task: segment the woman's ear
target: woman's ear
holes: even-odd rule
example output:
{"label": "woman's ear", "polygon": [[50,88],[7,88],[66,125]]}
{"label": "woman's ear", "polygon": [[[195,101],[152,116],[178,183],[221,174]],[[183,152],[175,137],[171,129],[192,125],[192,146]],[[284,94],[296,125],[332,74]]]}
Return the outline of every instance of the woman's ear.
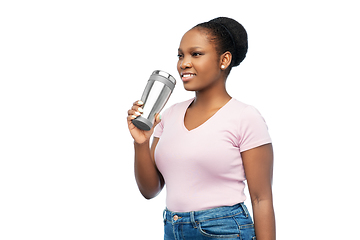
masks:
{"label": "woman's ear", "polygon": [[220,58],[220,66],[221,70],[226,70],[229,66],[231,63],[232,58],[232,54],[228,51],[224,53],[223,53]]}

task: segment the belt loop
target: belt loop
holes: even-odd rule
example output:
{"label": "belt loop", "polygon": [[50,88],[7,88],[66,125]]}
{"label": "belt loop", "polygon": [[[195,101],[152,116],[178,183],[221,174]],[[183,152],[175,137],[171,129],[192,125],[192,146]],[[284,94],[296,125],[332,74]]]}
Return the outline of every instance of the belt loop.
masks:
{"label": "belt loop", "polygon": [[165,223],[166,225],[166,213],[167,215],[166,209],[164,209],[163,214],[164,225]]}
{"label": "belt loop", "polygon": [[197,227],[195,220],[194,211],[190,212],[190,218],[194,228],[198,228]]}
{"label": "belt loop", "polygon": [[249,215],[248,209],[247,208],[245,204],[244,203],[240,203],[241,207],[243,210],[243,211],[246,215],[247,218]]}

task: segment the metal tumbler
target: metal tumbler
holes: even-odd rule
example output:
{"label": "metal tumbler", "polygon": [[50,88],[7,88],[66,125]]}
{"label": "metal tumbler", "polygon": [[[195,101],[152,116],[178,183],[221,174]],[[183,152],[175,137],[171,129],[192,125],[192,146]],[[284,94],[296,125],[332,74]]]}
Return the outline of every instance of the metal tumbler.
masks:
{"label": "metal tumbler", "polygon": [[143,111],[142,115],[132,120],[132,122],[138,129],[149,131],[152,127],[154,123],[155,119],[155,114],[159,113],[163,108],[168,100],[175,86],[176,82],[175,78],[168,73],[160,70],[155,70],[150,77],[140,100],[144,102],[144,104],[142,107]]}

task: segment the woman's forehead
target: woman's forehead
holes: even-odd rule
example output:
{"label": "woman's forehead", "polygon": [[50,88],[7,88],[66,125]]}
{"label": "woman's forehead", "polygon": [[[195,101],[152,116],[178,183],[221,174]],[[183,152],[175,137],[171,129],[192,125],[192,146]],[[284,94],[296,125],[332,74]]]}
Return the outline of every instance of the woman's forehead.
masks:
{"label": "woman's forehead", "polygon": [[181,40],[180,44],[179,51],[185,51],[190,49],[201,48],[205,48],[212,47],[208,40],[207,36],[203,31],[199,31],[201,30],[194,28],[196,29],[192,29],[185,33]]}

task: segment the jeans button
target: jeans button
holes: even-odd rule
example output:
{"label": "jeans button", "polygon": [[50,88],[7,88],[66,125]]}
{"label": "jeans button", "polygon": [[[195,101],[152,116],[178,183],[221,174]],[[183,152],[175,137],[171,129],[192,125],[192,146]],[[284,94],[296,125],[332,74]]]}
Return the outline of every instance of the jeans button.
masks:
{"label": "jeans button", "polygon": [[176,214],[173,218],[174,221],[177,221],[179,218]]}

